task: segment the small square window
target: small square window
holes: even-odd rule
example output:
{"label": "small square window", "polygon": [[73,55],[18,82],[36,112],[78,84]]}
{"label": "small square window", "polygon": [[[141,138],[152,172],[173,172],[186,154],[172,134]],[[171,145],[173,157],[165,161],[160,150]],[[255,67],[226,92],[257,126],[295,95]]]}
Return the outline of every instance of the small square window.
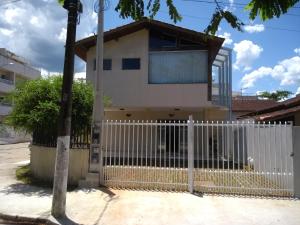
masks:
{"label": "small square window", "polygon": [[103,62],[103,70],[112,70],[112,60],[110,59],[104,59]]}
{"label": "small square window", "polygon": [[[103,70],[111,70],[112,68],[112,60],[110,59],[103,59]],[[94,59],[93,62],[93,70],[96,71],[96,59]]]}
{"label": "small square window", "polygon": [[123,58],[122,61],[122,70],[139,70],[140,68],[140,58]]}

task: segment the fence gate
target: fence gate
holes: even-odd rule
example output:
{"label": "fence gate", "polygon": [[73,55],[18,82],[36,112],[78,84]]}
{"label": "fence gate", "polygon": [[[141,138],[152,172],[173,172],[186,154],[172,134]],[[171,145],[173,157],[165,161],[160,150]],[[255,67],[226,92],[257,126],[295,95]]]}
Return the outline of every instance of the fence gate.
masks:
{"label": "fence gate", "polygon": [[225,122],[220,123],[191,121],[103,121],[102,126],[102,159],[101,174],[104,185],[117,188],[124,188],[175,191],[194,191],[208,193],[237,194],[271,196],[281,196],[288,197],[293,196],[293,163],[291,155],[292,151],[292,124],[268,124]]}

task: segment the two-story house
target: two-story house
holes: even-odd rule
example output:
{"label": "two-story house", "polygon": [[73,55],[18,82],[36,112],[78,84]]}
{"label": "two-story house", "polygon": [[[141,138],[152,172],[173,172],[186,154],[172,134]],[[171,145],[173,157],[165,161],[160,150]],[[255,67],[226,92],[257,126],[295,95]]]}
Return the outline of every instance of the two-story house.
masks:
{"label": "two-story house", "polygon": [[8,93],[14,90],[16,85],[20,82],[27,80],[39,78],[41,76],[41,72],[30,65],[27,60],[9,51],[4,48],[0,48],[0,121],[2,121],[5,116],[9,114],[12,108],[11,103],[6,101],[6,97]]}
{"label": "two-story house", "polygon": [[[115,28],[104,33],[104,42],[103,79],[104,95],[110,97],[112,103],[110,107],[105,108],[105,119],[114,120],[186,120],[191,113],[195,120],[206,121],[218,121],[231,119],[231,49],[222,48],[224,39],[169,24],[155,20],[143,19],[143,20]],[[81,40],[76,43],[76,54],[87,63],[86,70],[86,77],[87,81],[94,83],[96,66],[96,35]]]}

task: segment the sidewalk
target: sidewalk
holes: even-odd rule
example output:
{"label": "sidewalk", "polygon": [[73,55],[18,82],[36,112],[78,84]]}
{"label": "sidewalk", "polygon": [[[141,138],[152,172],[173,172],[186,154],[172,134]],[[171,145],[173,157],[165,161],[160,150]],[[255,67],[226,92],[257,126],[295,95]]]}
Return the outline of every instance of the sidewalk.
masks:
{"label": "sidewalk", "polygon": [[[239,197],[217,196],[207,196],[201,197],[185,193],[176,193],[156,192],[100,189],[78,189],[68,193],[67,198],[67,219],[59,221],[62,224],[66,224],[137,225],[161,225],[165,224],[180,225],[186,224],[193,225],[221,225],[225,224],[236,225],[240,224],[247,225],[300,225],[300,201],[293,200],[263,199]],[[13,145],[0,146],[0,213],[19,216],[49,218],[50,214],[52,196],[51,189],[47,189],[20,184],[15,180],[13,171],[21,164],[28,162],[29,153],[25,144]]]}

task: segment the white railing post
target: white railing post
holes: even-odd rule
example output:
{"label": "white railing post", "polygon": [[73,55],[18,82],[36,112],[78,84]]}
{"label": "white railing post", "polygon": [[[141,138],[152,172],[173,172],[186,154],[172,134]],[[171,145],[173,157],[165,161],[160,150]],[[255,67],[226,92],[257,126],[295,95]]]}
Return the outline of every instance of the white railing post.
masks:
{"label": "white railing post", "polygon": [[188,189],[190,193],[193,193],[193,185],[194,187],[193,180],[194,160],[194,124],[192,115],[189,116],[188,127]]}

